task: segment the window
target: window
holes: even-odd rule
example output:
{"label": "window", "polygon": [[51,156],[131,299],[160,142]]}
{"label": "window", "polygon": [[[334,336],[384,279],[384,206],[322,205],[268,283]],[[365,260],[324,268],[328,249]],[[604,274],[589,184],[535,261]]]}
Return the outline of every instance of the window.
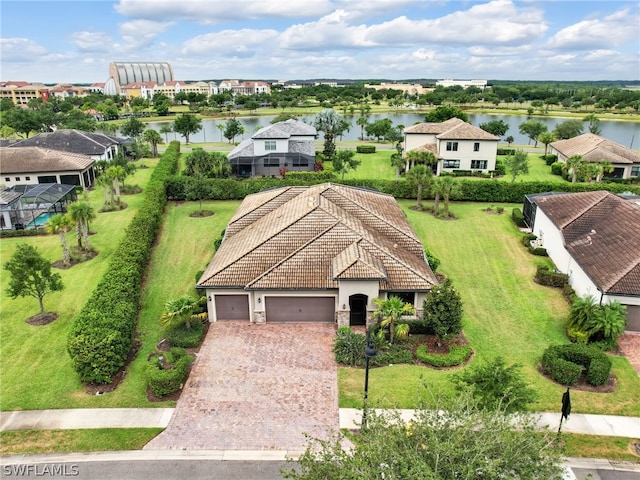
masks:
{"label": "window", "polygon": [[632,177],[636,177],[640,176],[640,166],[633,166],[631,170],[631,175]]}
{"label": "window", "polygon": [[487,169],[488,160],[472,160],[471,163],[471,169],[474,170],[482,170]]}
{"label": "window", "polygon": [[479,142],[475,142],[474,145],[473,150],[474,152],[478,152],[480,149],[480,144]]}
{"label": "window", "polygon": [[292,166],[295,167],[307,167],[308,165],[308,159],[304,158],[298,158],[292,160]]}
{"label": "window", "polygon": [[266,167],[279,167],[280,165],[280,160],[278,157],[270,158],[272,157],[268,157],[264,159],[264,161],[263,165]]}
{"label": "window", "polygon": [[415,292],[389,292],[388,296],[389,298],[393,296],[399,297],[404,303],[410,303],[408,304],[414,305],[415,296]]}
{"label": "window", "polygon": [[30,181],[30,176],[26,176],[25,179],[26,181]]}
{"label": "window", "polygon": [[458,151],[458,142],[448,141],[446,144],[446,150],[449,151]]}
{"label": "window", "polygon": [[275,151],[276,149],[276,141],[274,140],[269,140],[265,141],[265,150],[268,151]]}
{"label": "window", "polygon": [[5,177],[5,181],[9,182],[10,181],[10,177]]}
{"label": "window", "polygon": [[443,164],[443,168],[452,168],[456,169],[460,167],[460,160],[444,160]]}
{"label": "window", "polygon": [[15,181],[20,181],[20,177],[15,177]]}

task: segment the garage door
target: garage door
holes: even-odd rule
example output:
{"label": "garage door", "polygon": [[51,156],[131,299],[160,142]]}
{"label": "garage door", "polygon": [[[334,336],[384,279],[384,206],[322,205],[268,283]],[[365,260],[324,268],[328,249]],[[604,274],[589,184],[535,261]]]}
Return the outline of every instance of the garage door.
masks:
{"label": "garage door", "polygon": [[248,295],[215,295],[215,304],[216,318],[218,321],[231,320],[250,320],[249,313]]}
{"label": "garage door", "polygon": [[265,296],[266,308],[266,322],[335,322],[335,297],[291,297]]}
{"label": "garage door", "polygon": [[640,306],[627,305],[627,319],[626,330],[629,331],[640,332]]}

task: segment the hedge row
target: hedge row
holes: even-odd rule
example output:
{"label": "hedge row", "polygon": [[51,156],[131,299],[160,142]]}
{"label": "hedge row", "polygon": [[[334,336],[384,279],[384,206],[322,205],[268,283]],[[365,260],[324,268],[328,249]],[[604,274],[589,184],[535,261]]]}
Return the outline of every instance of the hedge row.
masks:
{"label": "hedge row", "polygon": [[[456,180],[460,188],[450,199],[456,201],[496,202],[507,203],[522,203],[525,195],[552,191],[573,192],[606,190],[616,193],[630,191],[640,195],[640,186],[611,183],[584,183],[546,182],[518,182],[514,183],[494,180],[476,181],[464,180]],[[250,194],[256,193],[268,188],[298,185],[307,185],[321,183],[328,180],[305,176],[291,175],[287,174],[285,179],[277,178],[253,178],[241,180],[232,178],[220,179],[206,179],[211,188],[210,200],[240,200]],[[399,199],[414,199],[417,195],[417,187],[406,180],[374,180],[370,179],[352,180],[342,180],[332,177],[330,181],[347,185],[371,188]],[[168,198],[174,200],[185,200],[185,184],[193,180],[189,176],[173,176],[166,182]]]}
{"label": "hedge row", "polygon": [[16,229],[8,230],[0,230],[0,238],[11,238],[18,237],[35,236],[46,235],[47,233],[45,228],[36,227],[38,228],[15,230]]}
{"label": "hedge row", "polygon": [[150,253],[151,246],[159,228],[166,200],[165,180],[174,175],[177,169],[179,156],[179,142],[171,142],[154,171],[147,186],[143,203],[128,227],[120,244],[114,253],[104,276],[79,314],[74,320],[68,338],[67,347],[74,366],[82,381],[94,383],[109,383],[112,377],[125,363],[132,345],[139,306],[141,283]]}
{"label": "hedge row", "polygon": [[157,397],[162,397],[178,391],[182,386],[187,378],[189,371],[189,365],[194,359],[192,355],[187,355],[185,349],[173,347],[167,355],[173,364],[171,368],[165,369],[160,358],[157,356],[152,357],[146,367],[147,385]]}
{"label": "hedge row", "polygon": [[372,154],[376,152],[376,146],[372,145],[359,145],[355,148],[357,153],[368,154]]}
{"label": "hedge row", "polygon": [[426,345],[422,345],[416,349],[416,357],[422,362],[435,367],[450,367],[459,365],[465,362],[470,357],[473,351],[470,345],[463,346],[451,345],[450,350],[448,354],[428,354]]}
{"label": "hedge row", "polygon": [[555,287],[560,288],[564,288],[568,283],[568,275],[560,272],[556,272],[552,270],[549,266],[543,265],[539,265],[537,268],[536,274],[534,278],[535,282],[541,285]]}
{"label": "hedge row", "polygon": [[541,363],[543,373],[558,382],[564,385],[575,385],[578,381],[582,372],[583,368],[587,370],[586,377],[588,383],[595,386],[601,385],[607,382],[609,378],[611,366],[611,361],[606,354],[595,347],[576,343],[577,344],[559,345],[548,347],[544,352]]}

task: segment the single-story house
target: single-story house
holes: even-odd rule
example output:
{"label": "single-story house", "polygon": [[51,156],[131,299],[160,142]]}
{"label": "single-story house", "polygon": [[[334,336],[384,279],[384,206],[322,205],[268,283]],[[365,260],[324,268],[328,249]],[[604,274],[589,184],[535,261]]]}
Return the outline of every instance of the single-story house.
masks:
{"label": "single-story house", "polygon": [[[499,138],[458,118],[452,118],[443,122],[437,123],[419,123],[404,129],[404,154],[413,150],[427,150],[433,152],[438,160],[435,172],[438,176],[443,172],[451,172],[455,170],[462,170],[481,171],[487,173],[495,170],[497,150]],[[407,170],[414,166],[407,163]]]}
{"label": "single-story house", "polygon": [[206,290],[209,317],[212,321],[243,320],[256,323],[273,322],[336,322],[341,326],[369,324],[375,309],[374,299],[395,295],[415,306],[419,316],[426,295],[438,281],[427,262],[423,246],[394,197],[367,189],[327,183],[318,185],[274,188],[246,197],[226,228],[224,240],[195,287]]}
{"label": "single-story house", "polygon": [[568,275],[570,284],[579,297],[592,296],[601,304],[616,300],[627,307],[627,330],[640,332],[640,202],[636,199],[626,199],[605,191],[593,192],[542,194],[528,196],[528,201],[535,211],[530,217],[534,222],[530,227],[558,270]]}
{"label": "single-story house", "polygon": [[11,187],[15,185],[28,185],[50,183],[81,186],[86,189],[91,186],[95,180],[94,159],[86,155],[71,153],[63,151],[37,147],[24,147],[20,148],[0,147],[0,183],[6,187]]}
{"label": "single-story house", "polygon": [[622,179],[640,176],[640,153],[624,146],[600,136],[592,133],[586,133],[569,139],[556,141],[550,144],[550,153],[557,155],[558,161],[565,162],[568,158],[576,155],[580,155],[584,161],[596,163],[605,161],[610,163],[614,169],[612,173],[606,173],[605,177]]}
{"label": "single-story house", "polygon": [[0,189],[0,230],[8,230],[14,228],[15,220],[17,217],[17,213],[20,209],[20,203],[21,193],[7,189]]}
{"label": "single-story house", "polygon": [[315,171],[315,139],[317,132],[314,126],[292,119],[285,121],[266,126],[257,131],[251,138],[243,141],[229,153],[228,158],[232,167],[232,175],[241,177],[262,176],[281,176],[281,169],[288,171]]}
{"label": "single-story house", "polygon": [[71,129],[63,129],[53,132],[41,133],[31,137],[12,144],[11,148],[34,147],[40,147],[46,149],[56,150],[88,156],[95,160],[101,160],[112,161],[128,141],[100,133],[91,132],[87,132]]}

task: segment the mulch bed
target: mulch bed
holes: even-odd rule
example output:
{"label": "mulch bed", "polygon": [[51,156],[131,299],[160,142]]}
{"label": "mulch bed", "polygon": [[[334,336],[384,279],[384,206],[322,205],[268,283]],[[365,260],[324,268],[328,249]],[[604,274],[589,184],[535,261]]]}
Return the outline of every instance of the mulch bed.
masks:
{"label": "mulch bed", "polygon": [[59,260],[52,263],[52,267],[60,269],[68,269],[74,266],[94,258],[98,255],[98,251],[92,251],[83,253],[83,258],[77,259],[71,259],[69,264],[65,265],[63,260]]}
{"label": "mulch bed", "polygon": [[189,215],[192,218],[203,218],[212,216],[215,212],[207,210],[203,210],[199,212],[194,212]]}
{"label": "mulch bed", "polygon": [[42,314],[38,314],[28,318],[26,321],[26,323],[31,325],[38,326],[46,325],[52,322],[58,318],[58,314],[53,312],[46,312]]}

